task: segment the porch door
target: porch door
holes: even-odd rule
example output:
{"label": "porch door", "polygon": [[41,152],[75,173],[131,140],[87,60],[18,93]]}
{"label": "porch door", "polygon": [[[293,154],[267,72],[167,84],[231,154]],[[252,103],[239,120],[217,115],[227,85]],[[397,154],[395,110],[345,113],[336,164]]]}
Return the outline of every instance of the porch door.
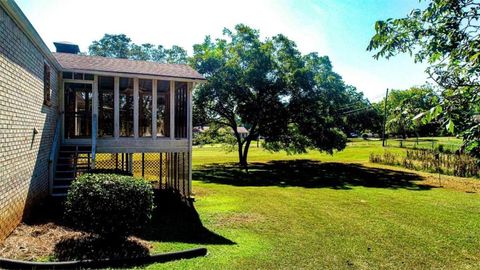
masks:
{"label": "porch door", "polygon": [[65,139],[80,138],[91,138],[92,118],[92,84],[86,83],[65,83],[64,91],[65,95],[64,99],[65,103]]}

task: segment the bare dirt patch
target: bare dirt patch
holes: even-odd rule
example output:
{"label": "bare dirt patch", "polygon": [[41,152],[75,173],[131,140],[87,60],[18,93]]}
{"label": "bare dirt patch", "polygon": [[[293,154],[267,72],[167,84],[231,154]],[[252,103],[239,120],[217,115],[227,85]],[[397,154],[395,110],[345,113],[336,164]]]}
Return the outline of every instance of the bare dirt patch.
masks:
{"label": "bare dirt patch", "polygon": [[228,216],[224,217],[223,217],[217,220],[216,223],[221,226],[226,226],[231,227],[236,226],[236,227],[261,221],[264,218],[260,215],[255,213],[234,213]]}
{"label": "bare dirt patch", "polygon": [[480,193],[480,180],[472,178],[464,178],[456,177],[441,175],[440,176],[436,175],[428,175],[424,182],[427,184],[437,187],[452,189],[463,192],[470,193]]}

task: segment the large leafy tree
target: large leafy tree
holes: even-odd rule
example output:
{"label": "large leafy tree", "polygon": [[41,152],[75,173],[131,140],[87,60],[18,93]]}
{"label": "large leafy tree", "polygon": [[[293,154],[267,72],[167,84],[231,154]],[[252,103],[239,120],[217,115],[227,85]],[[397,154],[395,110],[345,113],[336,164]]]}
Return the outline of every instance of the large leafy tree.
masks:
{"label": "large leafy tree", "polygon": [[[465,148],[478,157],[480,157],[480,124],[476,119],[479,112],[478,104],[480,103],[480,35],[480,2],[472,0],[430,0],[427,7],[422,10],[418,9],[412,10],[410,14],[403,18],[378,21],[375,25],[376,34],[373,36],[367,49],[375,52],[374,58],[384,57],[389,58],[401,53],[408,53],[414,57],[415,61],[426,61],[429,65],[426,71],[434,81],[438,83],[444,89],[441,109],[432,109],[433,117],[443,112],[445,126],[450,132],[455,131],[463,136]],[[458,114],[457,108],[470,107],[467,112],[463,111]]]}
{"label": "large leafy tree", "polygon": [[[224,38],[213,41],[208,35],[203,43],[194,45],[194,55],[191,60],[191,65],[207,78],[207,82],[199,86],[194,96],[195,109],[196,115],[203,116],[203,123],[213,123],[229,127],[233,130],[236,140],[240,164],[246,167],[250,142],[261,134],[265,139],[265,147],[272,150],[286,150],[292,153],[305,152],[309,147],[332,153],[335,149],[340,150],[345,147],[346,139],[341,129],[345,121],[341,114],[335,114],[340,105],[344,105],[346,88],[340,76],[333,71],[329,57],[321,57],[314,53],[302,56],[293,42],[281,34],[261,41],[258,31],[243,25],[237,25],[234,30],[224,29]],[[241,124],[249,130],[249,135],[243,138],[236,130]]]}
{"label": "large leafy tree", "polygon": [[186,64],[188,57],[186,50],[179,46],[173,45],[170,49],[165,48],[161,45],[155,45],[148,43],[139,45],[131,42],[131,39],[124,34],[105,34],[99,41],[93,41],[89,48],[89,54],[93,55],[116,58],[121,58],[137,60],[152,61],[163,63],[169,63]]}

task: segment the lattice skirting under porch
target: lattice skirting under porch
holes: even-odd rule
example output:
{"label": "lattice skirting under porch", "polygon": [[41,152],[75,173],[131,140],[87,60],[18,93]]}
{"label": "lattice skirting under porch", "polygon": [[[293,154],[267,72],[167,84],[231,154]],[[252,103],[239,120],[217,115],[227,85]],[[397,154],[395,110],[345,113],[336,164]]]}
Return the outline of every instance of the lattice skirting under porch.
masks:
{"label": "lattice skirting under porch", "polygon": [[190,153],[186,152],[174,152],[172,153],[97,153],[95,164],[95,169],[113,169],[120,170],[132,173],[134,177],[140,177],[153,182],[154,186],[161,189],[171,190],[179,194],[185,198],[189,198],[191,194],[191,187],[190,176],[191,170],[190,157]]}

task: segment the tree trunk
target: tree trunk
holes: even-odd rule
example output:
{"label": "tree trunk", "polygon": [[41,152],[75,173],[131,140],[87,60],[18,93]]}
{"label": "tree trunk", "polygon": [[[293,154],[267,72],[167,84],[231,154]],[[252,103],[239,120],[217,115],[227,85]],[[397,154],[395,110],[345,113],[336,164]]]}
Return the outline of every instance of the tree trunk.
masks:
{"label": "tree trunk", "polygon": [[[247,139],[248,140],[244,141],[244,146],[243,151],[241,150],[239,150],[239,154],[241,151],[243,152],[239,159],[240,163],[240,165],[248,174],[248,155],[249,149],[251,142],[251,140]],[[239,149],[243,147],[239,145]]]}
{"label": "tree trunk", "polygon": [[241,162],[242,166],[246,169],[248,169],[248,161],[247,161],[249,149],[251,142],[251,140],[246,140],[245,142],[245,146],[243,150],[243,156]]}
{"label": "tree trunk", "polygon": [[243,145],[240,139],[237,138],[238,148],[239,164],[242,165],[243,153]]}

